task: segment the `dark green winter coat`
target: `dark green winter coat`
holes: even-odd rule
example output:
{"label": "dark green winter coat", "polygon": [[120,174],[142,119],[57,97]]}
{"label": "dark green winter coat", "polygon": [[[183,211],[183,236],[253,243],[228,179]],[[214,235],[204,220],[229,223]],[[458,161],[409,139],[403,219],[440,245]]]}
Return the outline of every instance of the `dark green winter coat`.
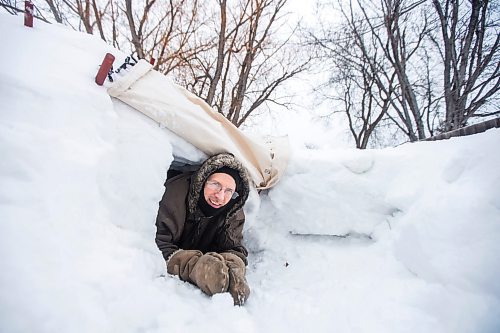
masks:
{"label": "dark green winter coat", "polygon": [[[219,154],[208,159],[197,172],[183,173],[167,180],[165,184],[166,190],[160,202],[156,223],[157,230],[156,235],[156,243],[164,258],[168,260],[172,253],[179,249],[195,249],[204,252],[230,252],[236,254],[247,264],[247,250],[242,244],[243,238],[242,234],[245,218],[243,206],[248,197],[249,191],[249,179],[243,166],[230,154]],[[197,203],[202,192],[205,181],[213,172],[223,166],[227,166],[239,171],[242,183],[238,191],[239,197],[229,202],[225,211],[214,217],[205,217],[199,208]]]}

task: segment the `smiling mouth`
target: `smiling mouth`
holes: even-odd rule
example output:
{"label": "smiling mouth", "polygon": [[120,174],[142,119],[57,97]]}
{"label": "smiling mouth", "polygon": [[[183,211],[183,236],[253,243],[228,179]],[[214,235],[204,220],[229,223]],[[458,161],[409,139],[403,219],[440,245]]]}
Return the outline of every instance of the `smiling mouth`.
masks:
{"label": "smiling mouth", "polygon": [[221,203],[217,203],[213,201],[211,201],[213,200],[209,198],[209,200],[208,200],[210,204],[216,208],[218,208],[222,206],[222,205]]}

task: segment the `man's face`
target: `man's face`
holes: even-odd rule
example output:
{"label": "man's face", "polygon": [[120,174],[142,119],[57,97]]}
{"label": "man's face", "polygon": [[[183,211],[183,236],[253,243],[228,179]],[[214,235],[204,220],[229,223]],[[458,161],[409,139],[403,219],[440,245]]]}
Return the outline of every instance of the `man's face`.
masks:
{"label": "man's face", "polygon": [[229,175],[225,173],[213,173],[207,180],[204,187],[204,197],[207,203],[214,208],[220,208],[226,205],[231,199],[231,197],[235,191],[236,185],[235,180]]}

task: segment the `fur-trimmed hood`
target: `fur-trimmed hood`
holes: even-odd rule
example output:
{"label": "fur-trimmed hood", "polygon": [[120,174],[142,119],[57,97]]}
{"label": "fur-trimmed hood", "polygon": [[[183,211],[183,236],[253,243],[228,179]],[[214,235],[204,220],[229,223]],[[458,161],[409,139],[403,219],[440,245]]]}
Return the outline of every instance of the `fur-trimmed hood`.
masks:
{"label": "fur-trimmed hood", "polygon": [[188,200],[188,214],[194,214],[197,208],[198,201],[205,182],[212,173],[224,166],[231,168],[238,171],[241,178],[241,188],[238,188],[238,193],[239,195],[230,209],[226,212],[226,219],[230,217],[244,205],[249,195],[250,189],[250,179],[244,166],[230,153],[222,153],[213,156],[206,160],[197,171],[193,174],[189,191]]}

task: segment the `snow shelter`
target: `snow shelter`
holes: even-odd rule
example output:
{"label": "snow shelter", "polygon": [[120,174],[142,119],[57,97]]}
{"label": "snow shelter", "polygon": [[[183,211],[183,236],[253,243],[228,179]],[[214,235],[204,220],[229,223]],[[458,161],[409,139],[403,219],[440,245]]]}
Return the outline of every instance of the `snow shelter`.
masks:
{"label": "snow shelter", "polygon": [[140,60],[123,76],[116,79],[108,89],[109,95],[124,102],[168,129],[196,147],[209,156],[225,152],[232,153],[246,168],[257,189],[266,189],[275,185],[284,172],[288,162],[289,146],[287,137],[269,137],[259,140],[246,135],[221,114],[210,107],[205,101],[172,82],[168,77],[154,70],[152,65],[144,60]]}

